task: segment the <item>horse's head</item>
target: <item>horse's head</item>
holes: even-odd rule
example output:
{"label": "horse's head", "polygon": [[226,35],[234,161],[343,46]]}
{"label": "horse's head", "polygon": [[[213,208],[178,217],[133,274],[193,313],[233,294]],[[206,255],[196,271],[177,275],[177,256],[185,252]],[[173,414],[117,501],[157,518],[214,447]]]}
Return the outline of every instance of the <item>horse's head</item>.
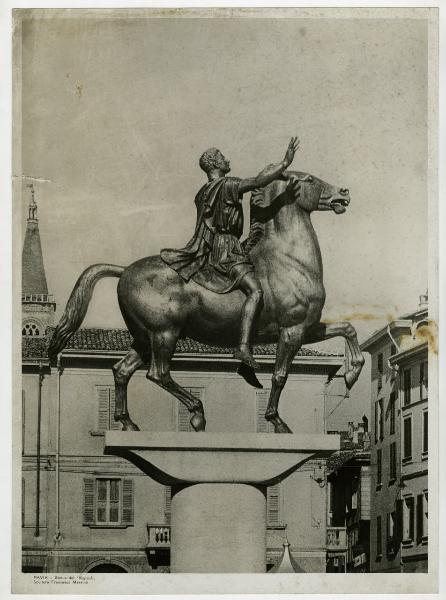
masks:
{"label": "horse's head", "polygon": [[322,180],[307,173],[295,172],[289,172],[287,175],[297,204],[303,209],[309,212],[316,210],[322,211],[327,210],[331,210],[338,214],[344,213],[350,202],[349,190],[345,188],[340,188],[327,183]]}

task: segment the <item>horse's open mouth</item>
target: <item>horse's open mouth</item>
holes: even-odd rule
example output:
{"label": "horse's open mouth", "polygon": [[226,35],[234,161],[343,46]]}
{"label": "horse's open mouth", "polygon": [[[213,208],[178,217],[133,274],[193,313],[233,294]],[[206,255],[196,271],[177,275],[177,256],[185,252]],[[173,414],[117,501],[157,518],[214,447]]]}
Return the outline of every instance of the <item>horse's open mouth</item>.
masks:
{"label": "horse's open mouth", "polygon": [[330,206],[335,213],[337,214],[341,214],[345,212],[347,207],[349,203],[349,199],[347,198],[335,198],[330,202]]}

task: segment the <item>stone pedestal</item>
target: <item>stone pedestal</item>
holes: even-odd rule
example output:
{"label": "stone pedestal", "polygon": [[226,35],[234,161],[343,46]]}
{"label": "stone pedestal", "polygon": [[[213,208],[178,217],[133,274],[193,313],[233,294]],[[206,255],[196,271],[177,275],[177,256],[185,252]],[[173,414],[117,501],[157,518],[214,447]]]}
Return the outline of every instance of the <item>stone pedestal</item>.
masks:
{"label": "stone pedestal", "polygon": [[284,479],[309,460],[327,457],[339,448],[339,437],[334,435],[308,435],[172,433],[130,432],[108,431],[106,435],[105,453],[117,455],[130,461],[156,481],[172,487],[171,548],[171,571],[179,573],[260,573],[266,571],[266,488]]}

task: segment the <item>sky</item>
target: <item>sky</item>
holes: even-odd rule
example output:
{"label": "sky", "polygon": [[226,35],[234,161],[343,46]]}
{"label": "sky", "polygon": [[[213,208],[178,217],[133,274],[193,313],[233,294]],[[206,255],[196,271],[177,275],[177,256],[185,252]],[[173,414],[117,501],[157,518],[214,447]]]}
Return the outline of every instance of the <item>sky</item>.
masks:
{"label": "sky", "polygon": [[[197,164],[203,150],[217,145],[230,159],[234,176],[255,176],[265,165],[282,160],[290,137],[298,134],[302,143],[292,166],[350,190],[351,204],[343,216],[327,212],[312,215],[322,251],[327,297],[324,316],[330,320],[351,319],[361,340],[390,320],[415,308],[427,285],[427,22],[415,19],[247,19],[179,19],[55,18],[26,20],[22,24],[22,63],[21,158],[14,173],[48,180],[34,183],[49,291],[55,295],[59,317],[77,277],[88,265],[103,262],[127,265],[141,257],[158,253],[161,247],[182,247],[191,237],[195,223],[194,196],[205,179]],[[123,327],[116,298],[116,279],[98,283],[84,326]],[[15,180],[22,193],[22,233],[26,227],[27,180]],[[365,375],[361,381],[363,401],[369,384]],[[342,341],[326,348],[344,350]]]}

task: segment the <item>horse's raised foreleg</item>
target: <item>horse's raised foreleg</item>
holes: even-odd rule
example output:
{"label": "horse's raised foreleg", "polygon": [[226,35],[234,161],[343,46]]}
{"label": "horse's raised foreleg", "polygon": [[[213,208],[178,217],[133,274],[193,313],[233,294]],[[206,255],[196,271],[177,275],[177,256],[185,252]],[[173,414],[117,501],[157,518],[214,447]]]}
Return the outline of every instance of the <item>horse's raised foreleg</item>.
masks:
{"label": "horse's raised foreleg", "polygon": [[189,392],[183,388],[173,380],[170,374],[170,367],[172,358],[178,338],[178,333],[173,331],[156,332],[152,336],[152,351],[150,367],[147,374],[147,378],[175,396],[178,400],[184,404],[192,415],[190,421],[191,425],[195,431],[205,431],[206,422],[202,403]]}
{"label": "horse's raised foreleg", "polygon": [[275,433],[292,433],[288,426],[280,417],[278,413],[278,406],[281,393],[287,380],[290,367],[295,356],[302,344],[303,336],[303,327],[300,325],[281,329],[277,346],[276,359],[272,381],[272,387],[265,416],[265,419],[273,424]]}
{"label": "horse's raised foreleg", "polygon": [[345,338],[351,356],[350,369],[345,372],[344,377],[347,389],[351,389],[354,384],[357,380],[362,370],[365,360],[360,348],[357,338],[357,333],[351,322],[339,322],[327,324],[321,322],[308,329],[305,333],[303,344],[324,341],[331,338],[340,336]]}
{"label": "horse's raised foreleg", "polygon": [[122,422],[123,430],[139,430],[138,426],[130,419],[127,406],[127,389],[128,383],[131,377],[135,372],[143,363],[143,361],[137,351],[132,348],[125,357],[112,367],[115,383],[115,407],[114,420]]}

